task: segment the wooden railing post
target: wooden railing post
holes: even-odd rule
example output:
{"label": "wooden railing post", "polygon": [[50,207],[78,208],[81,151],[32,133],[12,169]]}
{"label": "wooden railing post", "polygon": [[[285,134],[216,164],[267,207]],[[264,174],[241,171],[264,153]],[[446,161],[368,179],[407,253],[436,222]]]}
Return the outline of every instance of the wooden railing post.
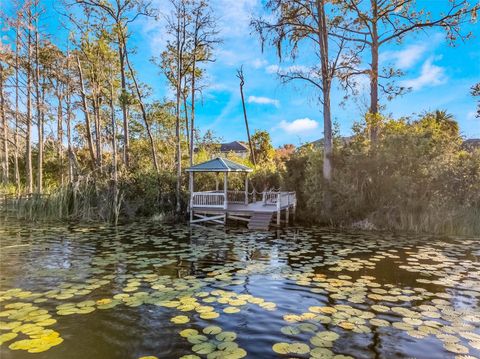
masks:
{"label": "wooden railing post", "polygon": [[281,209],[281,193],[280,191],[277,195],[277,204],[276,202],[277,208],[277,225],[280,226],[280,222],[281,218],[280,219]]}
{"label": "wooden railing post", "polygon": [[194,210],[193,211],[194,203],[194,197],[195,195],[192,191],[190,194],[190,222],[192,222],[193,221],[194,213],[193,214]]}

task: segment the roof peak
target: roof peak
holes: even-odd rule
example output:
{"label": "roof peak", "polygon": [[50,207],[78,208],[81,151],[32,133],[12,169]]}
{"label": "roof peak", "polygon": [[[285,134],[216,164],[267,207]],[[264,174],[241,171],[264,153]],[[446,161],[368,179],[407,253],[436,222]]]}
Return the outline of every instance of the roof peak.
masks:
{"label": "roof peak", "polygon": [[186,169],[187,172],[251,172],[252,170],[250,167],[240,164],[226,158],[217,157],[212,159],[192,166]]}

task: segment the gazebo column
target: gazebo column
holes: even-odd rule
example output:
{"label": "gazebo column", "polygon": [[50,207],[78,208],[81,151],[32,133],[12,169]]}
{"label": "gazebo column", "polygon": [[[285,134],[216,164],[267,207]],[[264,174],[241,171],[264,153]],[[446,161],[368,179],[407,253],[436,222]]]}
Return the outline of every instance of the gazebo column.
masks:
{"label": "gazebo column", "polygon": [[245,178],[245,205],[248,205],[248,173],[246,173]]}
{"label": "gazebo column", "polygon": [[225,212],[224,217],[224,224],[226,224],[227,219],[228,215],[227,208],[228,203],[228,199],[227,194],[228,196],[227,189],[227,176],[228,172],[224,172],[224,208]]}
{"label": "gazebo column", "polygon": [[190,201],[190,222],[194,221],[193,220],[194,215],[193,204],[194,182],[194,172],[190,171],[189,174],[189,183]]}
{"label": "gazebo column", "polygon": [[215,172],[214,174],[215,178],[215,183],[216,187],[215,189],[218,193],[219,188],[218,173],[219,172]]}
{"label": "gazebo column", "polygon": [[224,172],[224,194],[225,200],[224,205],[224,209],[227,209],[227,194],[228,196],[227,189],[227,173],[229,172]]}

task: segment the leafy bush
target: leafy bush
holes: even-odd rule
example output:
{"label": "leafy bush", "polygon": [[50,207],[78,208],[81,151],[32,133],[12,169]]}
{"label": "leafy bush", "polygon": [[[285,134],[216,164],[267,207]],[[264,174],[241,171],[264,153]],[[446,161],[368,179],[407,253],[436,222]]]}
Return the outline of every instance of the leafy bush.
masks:
{"label": "leafy bush", "polygon": [[[320,148],[305,147],[298,151],[286,164],[286,177],[290,187],[296,188],[302,217],[311,222],[347,225],[366,220],[378,228],[423,231],[470,233],[480,233],[480,150],[468,152],[461,149],[462,140],[458,132],[458,127],[454,121],[438,113],[427,114],[415,121],[404,119],[396,121],[391,119],[383,120],[378,141],[374,144],[368,140],[368,124],[357,124],[354,129],[354,136],[345,144],[336,148],[334,155],[334,179],[329,185],[322,180],[322,153]],[[327,194],[333,206],[329,211],[325,211],[325,198]]]}

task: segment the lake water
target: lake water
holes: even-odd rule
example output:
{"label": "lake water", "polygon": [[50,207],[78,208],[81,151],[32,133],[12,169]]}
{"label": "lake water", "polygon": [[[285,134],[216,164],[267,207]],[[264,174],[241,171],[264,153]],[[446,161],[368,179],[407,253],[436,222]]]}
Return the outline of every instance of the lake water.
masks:
{"label": "lake water", "polygon": [[274,232],[251,232],[241,229],[223,231],[148,223],[136,223],[117,227],[72,225],[68,226],[23,223],[3,220],[0,224],[0,357],[4,359],[25,358],[81,359],[138,358],[151,356],[159,358],[413,358],[448,358],[467,359],[480,357],[480,238],[451,238],[328,231],[320,228],[292,228]]}

